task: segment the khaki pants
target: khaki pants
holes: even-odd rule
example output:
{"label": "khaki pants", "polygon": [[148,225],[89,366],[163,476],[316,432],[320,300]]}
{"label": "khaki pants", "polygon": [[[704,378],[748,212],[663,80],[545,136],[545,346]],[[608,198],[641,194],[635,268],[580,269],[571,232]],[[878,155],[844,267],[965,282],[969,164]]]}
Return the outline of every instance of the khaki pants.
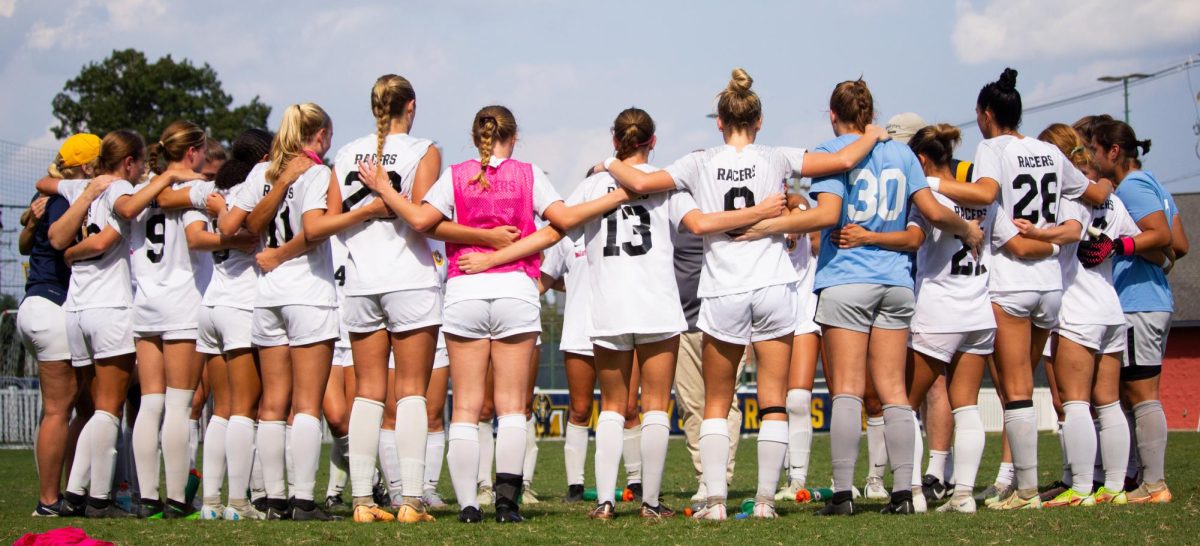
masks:
{"label": "khaki pants", "polygon": [[[691,456],[696,476],[700,477],[702,473],[698,444],[703,416],[705,391],[701,369],[702,339],[703,333],[698,331],[681,334],[674,386],[677,406],[682,418],[687,448]],[[741,429],[742,414],[735,396],[728,418],[730,445],[730,456],[727,472],[727,482],[732,482],[736,455]],[[741,377],[745,364],[744,358],[737,369],[737,378]]]}

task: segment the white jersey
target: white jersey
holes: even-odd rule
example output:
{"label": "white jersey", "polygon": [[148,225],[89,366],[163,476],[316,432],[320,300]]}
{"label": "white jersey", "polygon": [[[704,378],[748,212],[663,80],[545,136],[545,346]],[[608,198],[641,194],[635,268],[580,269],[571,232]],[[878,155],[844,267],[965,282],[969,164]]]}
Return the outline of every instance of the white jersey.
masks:
{"label": "white jersey", "polygon": [[[330,245],[326,240],[305,253],[284,262],[275,269],[262,275],[257,284],[255,308],[263,308],[287,305],[336,306],[336,301]],[[262,239],[263,246],[276,249],[297,236],[302,236],[302,215],[310,210],[326,210],[331,169],[323,165],[314,165],[301,175],[288,189]],[[266,169],[252,170],[233,198],[233,205],[248,212],[253,210],[272,187],[265,177]]]}
{"label": "white jersey", "polygon": [[[349,295],[367,295],[437,286],[438,282],[425,237],[398,218],[377,218],[351,227],[337,235],[350,250],[344,282],[345,293]],[[340,184],[343,211],[353,210],[370,203],[379,197],[360,182],[357,163],[368,158],[375,158],[377,147],[377,136],[373,134],[353,141],[342,147],[336,154],[334,165]],[[413,181],[418,165],[432,143],[428,140],[415,138],[405,134],[394,134],[386,137],[382,162],[394,187],[402,194],[411,198]]]}
{"label": "white jersey", "polygon": [[[973,256],[970,248],[959,237],[935,227],[914,209],[910,220],[925,232],[926,238],[916,255],[915,297],[916,302],[910,330],[917,333],[962,333],[996,328],[989,297],[989,277],[992,258],[991,244],[984,244],[978,257]],[[985,207],[972,207],[964,206],[937,192],[933,192],[935,199],[944,206],[956,212],[966,221],[978,220],[985,242],[990,241],[998,207],[995,203]],[[1008,221],[1007,226],[1015,233],[1015,227]]]}
{"label": "white jersey", "polygon": [[[129,223],[118,216],[113,209],[118,198],[134,193],[132,185],[126,180],[117,180],[90,204],[77,241],[100,232],[106,227],[111,227],[121,234],[120,241],[101,255],[89,259],[76,261],[72,264],[67,296],[63,306],[64,311],[76,311],[93,308],[116,307],[130,307],[132,303],[132,290],[129,260]],[[81,196],[90,180],[61,180],[58,184],[57,193],[73,204]]]}
{"label": "white jersey", "polygon": [[[813,291],[816,271],[817,259],[813,254],[813,248],[809,235],[805,233],[792,238],[787,238],[785,242],[789,258],[800,279],[797,285],[797,317],[800,322],[813,319],[815,312],[817,296]],[[803,210],[809,209],[808,205],[802,203],[799,208]]]}
{"label": "white jersey", "polygon": [[[1033,138],[1003,135],[982,141],[976,151],[973,174],[976,180],[990,177],[999,184],[999,205],[1010,218],[1025,219],[1041,228],[1058,224],[1057,211],[1064,199],[1079,199],[1090,181],[1067,160],[1056,146]],[[998,252],[993,261],[990,289],[995,292],[1022,291],[1049,291],[1062,289],[1061,272],[1057,258],[1022,261],[1006,252]]]}
{"label": "white jersey", "polygon": [[[784,192],[786,179],[800,174],[805,150],[798,148],[775,148],[752,144],[739,151],[732,146],[725,145],[689,154],[664,169],[673,177],[677,188],[691,193],[703,213],[735,210],[751,206],[771,195]],[[704,260],[698,291],[699,297],[711,297],[746,292],[767,286],[796,282],[798,277],[788,258],[783,235],[775,235],[754,241],[735,241],[730,233],[704,235]]]}
{"label": "white jersey", "polygon": [[[593,305],[589,305],[591,321],[588,333],[590,337],[612,336],[633,333],[649,334],[686,331],[687,326],[680,302],[674,271],[674,248],[672,235],[685,214],[696,208],[693,200],[680,198],[685,192],[671,191],[637,197],[584,226],[588,282]],[[617,182],[607,173],[597,173],[580,184],[582,191],[568,200],[568,204],[572,205],[600,198],[617,188]],[[647,164],[635,166],[644,173],[659,170]]]}
{"label": "white jersey", "polygon": [[[211,251],[212,277],[203,295],[202,304],[206,306],[224,306],[247,310],[253,310],[259,272],[254,254],[234,249]],[[206,180],[192,185],[189,191],[189,197],[195,210],[188,211],[185,215],[185,226],[199,220],[205,221],[210,232],[218,233],[217,220],[204,212],[208,195],[215,192],[225,199],[227,211],[233,208],[232,197],[239,192],[246,182],[241,183],[226,190],[216,189],[215,184]],[[260,163],[253,170],[266,170],[268,163]]]}
{"label": "white jersey", "polygon": [[[207,284],[208,275],[198,275],[193,266],[193,258],[187,242],[184,220],[185,209],[163,210],[155,199],[130,222],[131,268],[138,287],[134,299],[134,307],[158,309],[168,304],[173,310],[170,316],[176,316],[175,310],[190,317],[196,313],[200,305],[203,284]],[[143,182],[133,187],[135,193],[147,186],[150,182]],[[175,187],[188,187],[192,182],[188,182]],[[195,323],[195,317],[184,320]]]}
{"label": "white jersey", "polygon": [[[1111,258],[1092,268],[1082,267],[1076,256],[1078,242],[1061,247],[1060,254],[1064,287],[1060,312],[1060,322],[1090,325],[1120,325],[1126,322],[1119,299],[1113,284]],[[1124,236],[1133,237],[1142,232],[1119,198],[1114,193],[1102,206],[1094,207],[1078,202],[1064,203],[1060,220],[1064,222],[1071,219],[1078,220],[1083,227],[1083,237],[1087,238],[1086,228],[1090,225],[1115,240]]]}
{"label": "white jersey", "polygon": [[555,279],[564,279],[566,298],[563,314],[563,323],[560,344],[560,350],[567,352],[592,351],[592,344],[589,335],[591,315],[589,309],[592,303],[590,291],[588,255],[583,236],[564,237],[555,245],[545,251],[541,266],[542,273]]}

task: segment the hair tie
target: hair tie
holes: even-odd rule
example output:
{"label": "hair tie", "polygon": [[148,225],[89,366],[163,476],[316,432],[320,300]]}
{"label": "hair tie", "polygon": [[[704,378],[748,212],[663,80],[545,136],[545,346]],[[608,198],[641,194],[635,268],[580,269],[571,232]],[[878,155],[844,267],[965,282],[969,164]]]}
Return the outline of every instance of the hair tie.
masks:
{"label": "hair tie", "polygon": [[165,145],[162,140],[160,140],[156,143],[161,147],[165,147]]}
{"label": "hair tie", "polygon": [[653,140],[653,134],[651,137],[644,141],[637,144],[638,149],[639,148],[644,147],[650,145]]}
{"label": "hair tie", "polygon": [[486,123],[489,119],[492,123],[496,123],[496,118],[493,116],[482,116],[478,119],[481,125]]}
{"label": "hair tie", "polygon": [[1085,148],[1081,145],[1075,147],[1070,151],[1069,155],[1073,155],[1084,152]]}

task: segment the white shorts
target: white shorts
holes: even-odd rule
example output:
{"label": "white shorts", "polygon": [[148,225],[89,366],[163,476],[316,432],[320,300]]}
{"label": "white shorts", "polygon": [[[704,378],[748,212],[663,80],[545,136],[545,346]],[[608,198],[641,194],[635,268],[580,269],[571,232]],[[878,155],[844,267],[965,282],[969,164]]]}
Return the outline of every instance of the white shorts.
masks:
{"label": "white shorts", "polygon": [[133,309],[133,330],[135,338],[160,337],[164,340],[196,340],[198,336],[199,299],[186,297],[178,299],[165,297],[153,302],[145,301],[141,298],[135,298]]}
{"label": "white shorts", "polygon": [[450,362],[447,347],[438,347],[435,351],[433,365],[433,369],[447,368]]}
{"label": "white shorts", "polygon": [[1014,317],[1031,319],[1034,326],[1041,329],[1050,330],[1057,326],[1062,294],[1060,289],[1050,291],[1026,291],[992,292],[990,296],[991,302],[999,306],[1007,314]]}
{"label": "white shorts", "polygon": [[501,339],[520,334],[541,331],[540,306],[520,299],[512,298],[498,298],[482,300],[464,300],[447,305],[443,313],[444,321],[442,330],[447,334],[474,339]]}
{"label": "white shorts", "polygon": [[820,334],[821,330],[820,325],[815,322],[815,315],[817,306],[818,296],[810,291],[806,294],[798,293],[797,298],[797,323],[795,329],[795,336],[810,334]]}
{"label": "white shorts", "polygon": [[269,347],[283,345],[300,346],[339,338],[339,329],[337,312],[334,307],[302,305],[285,305],[275,307],[255,308],[253,312],[252,341],[255,346]]}
{"label": "white shorts", "polygon": [[794,333],[796,325],[796,282],[764,287],[747,292],[720,296],[701,298],[698,322],[699,329],[724,342],[744,345],[748,343],[777,338]]}
{"label": "white shorts", "polygon": [[253,310],[224,306],[202,306],[199,315],[199,327],[197,340],[197,352],[205,354],[224,354],[234,350],[252,348],[251,334],[253,322]]}
{"label": "white shorts", "polygon": [[594,345],[608,350],[617,351],[632,351],[638,345],[660,342],[679,335],[679,332],[667,332],[663,333],[635,333],[621,334],[609,336],[600,336],[591,338]]}
{"label": "white shorts", "polygon": [[1126,331],[1128,327],[1126,324],[1116,325],[1073,324],[1065,322],[1060,322],[1057,329],[1057,333],[1075,343],[1092,350],[1094,354],[1105,354],[1118,353],[1124,351],[1126,346]]}
{"label": "white shorts", "polygon": [[351,348],[335,344],[333,352],[332,365],[340,367],[353,367],[353,360]]}
{"label": "white shorts", "polygon": [[132,328],[132,309],[128,307],[118,308],[94,308],[67,312],[66,324],[67,336],[73,365],[79,367],[90,365],[93,360],[108,358],[128,354],[135,353]]}
{"label": "white shorts", "polygon": [[951,362],[955,354],[959,352],[981,355],[989,355],[994,351],[995,329],[988,329],[957,333],[923,333],[913,332],[908,346],[915,351],[945,363]]}
{"label": "white shorts", "polygon": [[402,332],[442,324],[442,294],[439,286],[419,289],[404,290],[372,295],[346,295],[342,304],[342,321],[348,331],[358,333],[367,333],[386,328],[390,332]]}
{"label": "white shorts", "polygon": [[66,329],[66,313],[61,306],[41,296],[31,296],[24,299],[19,306],[17,317],[17,329],[26,351],[38,361],[43,362],[73,360]]}

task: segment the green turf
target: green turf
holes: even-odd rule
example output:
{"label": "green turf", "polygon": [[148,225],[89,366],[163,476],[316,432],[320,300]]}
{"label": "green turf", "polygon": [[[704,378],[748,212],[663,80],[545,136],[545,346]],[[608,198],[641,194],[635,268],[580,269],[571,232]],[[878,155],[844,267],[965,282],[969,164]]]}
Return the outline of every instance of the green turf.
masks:
{"label": "green turf", "polygon": [[[564,492],[562,442],[542,442],[534,487],[547,502],[525,508],[527,524],[501,526],[487,519],[482,525],[460,525],[452,511],[435,512],[438,522],[423,525],[331,523],[163,521],[106,521],[43,519],[30,517],[36,498],[36,482],[31,451],[0,449],[0,543],[10,543],[24,533],[69,525],[82,527],[93,537],[125,544],[274,544],[278,546],[333,542],[350,543],[377,543],[414,540],[421,544],[565,543],[570,544],[763,544],[812,542],[899,544],[910,543],[1078,543],[1199,543],[1197,484],[1200,479],[1200,433],[1174,433],[1170,437],[1168,471],[1175,500],[1171,505],[1051,509],[1013,513],[982,512],[976,515],[932,514],[909,517],[883,516],[874,513],[880,506],[863,504],[864,514],[846,518],[816,518],[809,515],[817,506],[780,503],[781,519],[773,521],[728,521],[720,524],[698,523],[680,518],[650,526],[636,517],[633,503],[619,503],[616,521],[598,522],[585,519],[586,505],[565,505],[555,499]],[[668,506],[683,509],[696,484],[682,440],[671,441],[664,500]],[[742,443],[737,455],[739,465],[729,498],[736,500],[753,495],[755,446],[752,438]],[[1057,479],[1060,470],[1058,441],[1051,435],[1041,436],[1041,483]],[[824,485],[829,481],[828,435],[817,435],[813,447],[812,482]],[[993,478],[998,458],[999,437],[990,434],[980,476],[980,484]],[[444,472],[441,487],[444,496],[452,497],[448,476]],[[865,474],[865,454],[859,458],[859,477]],[[317,490],[324,491],[324,463]],[[592,470],[589,456],[588,481]]]}

